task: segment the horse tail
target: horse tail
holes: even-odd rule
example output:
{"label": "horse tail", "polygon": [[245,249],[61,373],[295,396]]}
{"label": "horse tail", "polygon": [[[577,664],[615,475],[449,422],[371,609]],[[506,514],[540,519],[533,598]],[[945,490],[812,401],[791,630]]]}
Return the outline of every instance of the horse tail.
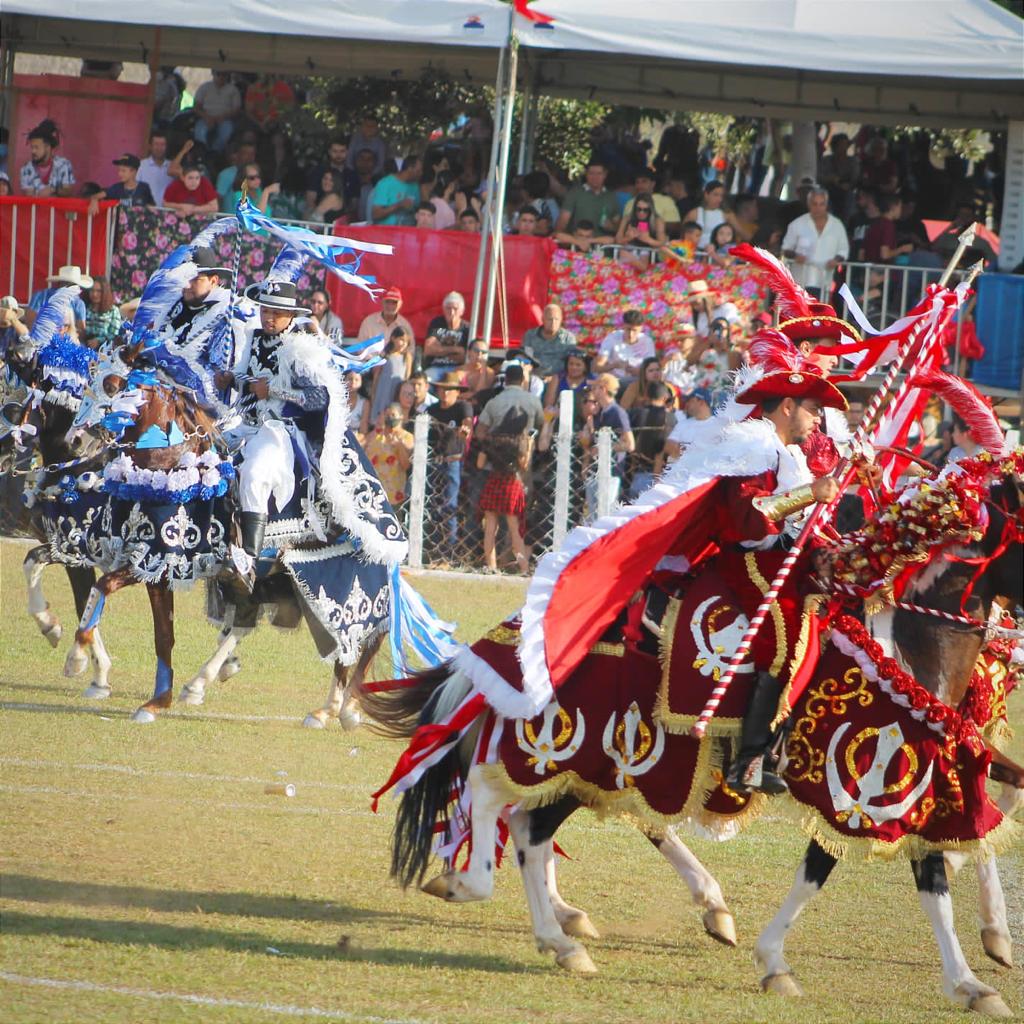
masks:
{"label": "horse tail", "polygon": [[367,688],[371,683],[359,686],[358,697],[360,708],[371,718],[367,725],[371,731],[389,738],[406,739],[412,737],[419,725],[441,721],[469,692],[469,681],[454,669],[450,661],[415,674],[397,688],[375,691]]}

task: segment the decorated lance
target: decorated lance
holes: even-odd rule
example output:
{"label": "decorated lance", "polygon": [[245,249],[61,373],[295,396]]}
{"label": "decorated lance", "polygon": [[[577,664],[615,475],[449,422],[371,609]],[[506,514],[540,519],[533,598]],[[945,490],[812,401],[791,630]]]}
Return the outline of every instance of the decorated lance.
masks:
{"label": "decorated lance", "polygon": [[[854,468],[845,458],[833,472],[839,483],[837,494],[830,502],[818,505],[813,509],[750,622],[737,648],[690,732],[691,737],[701,739],[705,735],[708,723],[717,710],[777,598],[778,594],[791,572],[811,536],[817,530],[819,519],[833,508],[852,479]],[[909,378],[894,396],[893,391],[898,377],[908,359],[914,353],[918,339],[927,324],[923,317],[912,329],[869,405],[861,422],[851,441],[851,447],[855,450],[862,444],[877,424],[887,401],[899,395],[908,385]],[[947,285],[966,249],[974,242],[975,227],[972,223],[959,238],[957,248],[938,283],[940,289]],[[980,268],[974,267],[970,281]]]}

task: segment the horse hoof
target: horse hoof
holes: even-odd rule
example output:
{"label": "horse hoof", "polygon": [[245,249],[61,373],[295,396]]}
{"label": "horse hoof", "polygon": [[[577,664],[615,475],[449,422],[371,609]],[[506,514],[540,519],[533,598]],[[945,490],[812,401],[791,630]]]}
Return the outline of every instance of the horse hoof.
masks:
{"label": "horse hoof", "polygon": [[240,672],[242,667],[238,658],[234,657],[229,657],[222,665],[218,673],[218,680],[223,682],[228,680]]}
{"label": "horse hoof", "polygon": [[1007,968],[1013,968],[1012,944],[1009,936],[994,929],[984,927],[981,931],[982,943],[986,954],[994,961]]}
{"label": "horse hoof", "polygon": [[105,687],[92,683],[83,691],[82,696],[87,699],[98,700],[108,699],[111,694],[111,688],[108,686]]}
{"label": "horse hoof", "polygon": [[305,717],[302,723],[304,727],[314,729],[324,729],[326,725],[325,717],[321,717],[321,712],[311,712]]}
{"label": "horse hoof", "polygon": [[340,723],[344,731],[350,731],[356,729],[361,723],[361,715],[359,711],[345,706],[342,709],[338,716]]}
{"label": "horse hoof", "polygon": [[761,980],[761,986],[763,991],[789,998],[803,997],[803,992],[792,973],[781,973],[767,976]]}
{"label": "horse hoof", "polygon": [[140,707],[130,716],[130,720],[135,723],[142,724],[149,724],[156,721],[156,715],[151,711],[144,707]]}
{"label": "horse hoof", "polygon": [[597,969],[588,953],[585,949],[581,948],[556,956],[556,965],[567,971],[578,974],[592,975],[597,973]]}
{"label": "horse hoof", "polygon": [[731,913],[726,910],[708,909],[702,916],[702,920],[706,933],[715,940],[730,947],[736,947],[738,942],[734,919]]}
{"label": "horse hoof", "polygon": [[590,920],[586,912],[576,910],[559,923],[564,934],[572,938],[587,939],[599,939],[600,935]]}
{"label": "horse hoof", "polygon": [[62,627],[60,623],[56,622],[48,629],[43,631],[43,635],[52,648],[57,648],[60,642],[62,635]]}
{"label": "horse hoof", "polygon": [[64,673],[65,677],[72,678],[77,676],[86,670],[89,664],[89,659],[85,651],[76,646],[71,649],[66,659],[64,667]]}
{"label": "horse hoof", "polygon": [[186,686],[179,696],[179,701],[189,706],[201,706],[204,702],[204,694],[203,690],[193,690]]}
{"label": "horse hoof", "polygon": [[998,993],[976,995],[968,1003],[968,1008],[974,1012],[997,1019],[1011,1019],[1014,1015]]}
{"label": "horse hoof", "polygon": [[450,874],[441,874],[433,878],[427,882],[421,887],[421,891],[427,894],[446,900],[451,899]]}
{"label": "horse hoof", "polygon": [[422,886],[422,892],[440,898],[446,901],[460,903],[488,900],[490,894],[476,892],[467,885],[464,872],[446,872],[433,878]]}

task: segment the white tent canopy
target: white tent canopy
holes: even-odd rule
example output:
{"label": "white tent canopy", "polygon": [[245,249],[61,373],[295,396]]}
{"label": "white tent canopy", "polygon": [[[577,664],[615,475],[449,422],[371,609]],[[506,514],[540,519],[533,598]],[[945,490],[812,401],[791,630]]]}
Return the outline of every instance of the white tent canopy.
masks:
{"label": "white tent canopy", "polygon": [[547,24],[516,14],[516,25],[536,91],[546,95],[585,96],[609,103],[804,119],[833,119],[927,126],[1001,128],[1024,115],[1024,21],[989,0],[650,0],[635,6],[616,0],[538,0],[528,10],[552,18]]}

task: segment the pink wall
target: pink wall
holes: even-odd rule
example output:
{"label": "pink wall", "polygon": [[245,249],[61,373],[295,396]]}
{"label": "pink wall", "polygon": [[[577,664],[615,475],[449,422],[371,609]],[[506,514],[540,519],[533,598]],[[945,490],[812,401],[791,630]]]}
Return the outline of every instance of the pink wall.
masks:
{"label": "pink wall", "polygon": [[117,180],[116,170],[110,162],[125,151],[143,157],[150,119],[147,85],[71,76],[18,74],[14,76],[14,106],[8,165],[12,186],[17,194],[20,169],[29,159],[27,132],[48,116],[56,122],[63,135],[58,154],[71,160],[78,184],[92,180],[104,188]]}

